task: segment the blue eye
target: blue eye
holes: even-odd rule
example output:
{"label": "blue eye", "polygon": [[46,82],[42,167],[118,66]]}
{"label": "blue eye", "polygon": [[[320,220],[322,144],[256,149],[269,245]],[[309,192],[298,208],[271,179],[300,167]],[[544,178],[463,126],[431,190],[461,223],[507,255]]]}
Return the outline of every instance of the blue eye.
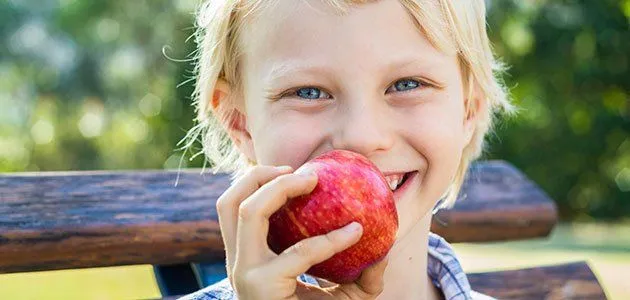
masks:
{"label": "blue eye", "polygon": [[[421,85],[421,83],[415,80],[411,79],[404,79],[402,80],[396,81],[392,87],[394,87],[396,91],[402,92],[403,91],[411,90],[417,88]],[[387,90],[389,91],[391,88]]]}
{"label": "blue eye", "polygon": [[299,97],[310,99],[315,99],[319,98],[321,91],[315,88],[301,88],[297,90],[296,93]]}
{"label": "blue eye", "polygon": [[295,91],[295,93],[298,97],[306,99],[311,99],[313,100],[321,98],[330,98],[330,95],[325,92],[321,91],[319,88],[311,87],[306,87],[304,88],[300,88]]}

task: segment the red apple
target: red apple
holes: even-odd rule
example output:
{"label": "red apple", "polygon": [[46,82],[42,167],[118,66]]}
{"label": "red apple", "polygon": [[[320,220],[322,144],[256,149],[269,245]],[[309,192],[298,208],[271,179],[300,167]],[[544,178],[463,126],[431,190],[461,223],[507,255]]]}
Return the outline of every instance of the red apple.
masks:
{"label": "red apple", "polygon": [[356,280],[364,269],[384,258],[393,245],[398,228],[398,219],[393,194],[384,176],[366,157],[353,152],[342,150],[334,150],[323,154],[307,162],[295,172],[299,172],[306,170],[313,171],[318,175],[318,183],[310,194],[291,199],[280,209],[270,217],[270,227],[267,241],[271,249],[277,254],[305,238],[325,234],[355,221],[359,222],[363,227],[363,235],[357,243],[321,263],[313,266],[305,273],[337,283],[347,283]]}

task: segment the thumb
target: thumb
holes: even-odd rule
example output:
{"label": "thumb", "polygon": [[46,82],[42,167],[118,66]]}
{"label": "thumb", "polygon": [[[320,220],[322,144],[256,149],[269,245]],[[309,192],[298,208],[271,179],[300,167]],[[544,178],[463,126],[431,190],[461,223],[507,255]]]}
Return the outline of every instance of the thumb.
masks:
{"label": "thumb", "polygon": [[382,260],[365,269],[359,278],[356,282],[357,287],[361,289],[364,292],[369,295],[376,296],[382,292],[384,288],[384,273],[388,264],[389,256],[385,256]]}
{"label": "thumb", "polygon": [[381,294],[384,288],[384,282],[383,278],[384,272],[388,263],[388,257],[386,256],[385,258],[369,267],[364,270],[359,278],[355,282],[341,285],[332,289],[334,295],[347,299],[374,299],[380,294]]}

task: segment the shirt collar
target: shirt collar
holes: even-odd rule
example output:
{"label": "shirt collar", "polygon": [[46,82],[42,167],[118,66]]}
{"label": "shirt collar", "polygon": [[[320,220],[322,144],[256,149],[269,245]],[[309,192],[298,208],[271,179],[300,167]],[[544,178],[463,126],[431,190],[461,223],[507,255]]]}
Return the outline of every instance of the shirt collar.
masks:
{"label": "shirt collar", "polygon": [[463,300],[472,299],[471,292],[471,287],[465,274],[451,246],[443,238],[438,235],[433,233],[429,233],[428,257],[427,272],[434,285],[442,291],[446,300]]}

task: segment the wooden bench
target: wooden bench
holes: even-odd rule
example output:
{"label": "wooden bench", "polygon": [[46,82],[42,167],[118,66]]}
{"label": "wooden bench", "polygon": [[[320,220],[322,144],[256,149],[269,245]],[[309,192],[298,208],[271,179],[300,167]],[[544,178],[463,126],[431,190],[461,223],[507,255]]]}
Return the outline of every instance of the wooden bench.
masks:
{"label": "wooden bench", "polygon": [[[0,273],[7,273],[142,264],[154,264],[157,280],[164,297],[191,292],[211,282],[198,282],[190,266],[190,262],[214,263],[217,278],[224,276],[224,251],[214,202],[230,184],[228,175],[200,174],[200,170],[161,171],[95,171],[0,174]],[[472,164],[460,198],[453,209],[438,211],[431,229],[453,243],[499,241],[546,237],[557,222],[556,206],[542,190],[514,167],[504,161],[488,161]],[[507,271],[469,274],[470,282],[475,290],[502,299],[606,299],[604,292],[587,263],[577,262],[568,264]]]}

